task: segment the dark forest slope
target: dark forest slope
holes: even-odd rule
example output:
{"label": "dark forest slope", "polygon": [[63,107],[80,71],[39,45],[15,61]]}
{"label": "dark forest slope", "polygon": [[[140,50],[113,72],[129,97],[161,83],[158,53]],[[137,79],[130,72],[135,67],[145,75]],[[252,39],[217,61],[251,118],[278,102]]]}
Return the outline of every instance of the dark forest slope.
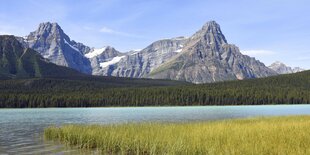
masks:
{"label": "dark forest slope", "polygon": [[145,79],[141,81],[131,79],[119,80],[119,82],[127,82],[127,85],[118,85],[114,78],[110,82],[107,80],[90,80],[93,78],[85,79],[39,79],[17,80],[4,80],[0,82],[0,107],[81,107],[104,106],[148,106],[171,105],[245,105],[272,104],[306,104],[310,103],[310,70],[298,73],[271,77],[266,78],[237,81],[224,82],[209,84],[198,85],[188,84],[184,85],[178,82],[149,80]]}

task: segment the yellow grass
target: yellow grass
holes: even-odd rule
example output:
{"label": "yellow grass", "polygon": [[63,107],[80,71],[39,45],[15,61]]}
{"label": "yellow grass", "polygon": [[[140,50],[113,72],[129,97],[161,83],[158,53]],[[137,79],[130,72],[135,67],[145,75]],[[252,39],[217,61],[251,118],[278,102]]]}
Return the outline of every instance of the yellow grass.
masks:
{"label": "yellow grass", "polygon": [[44,130],[45,137],[50,140],[57,140],[71,146],[76,146],[88,149],[96,148],[102,151],[103,154],[176,154],[174,155],[187,154],[234,155],[234,154],[243,155],[259,154],[260,155],[284,155],[288,154],[295,155],[301,155],[310,154],[310,116],[292,116],[288,117],[256,118],[247,119],[229,120],[208,122],[190,123],[151,123],[135,124],[113,125],[68,125],[60,127],[50,127]]}

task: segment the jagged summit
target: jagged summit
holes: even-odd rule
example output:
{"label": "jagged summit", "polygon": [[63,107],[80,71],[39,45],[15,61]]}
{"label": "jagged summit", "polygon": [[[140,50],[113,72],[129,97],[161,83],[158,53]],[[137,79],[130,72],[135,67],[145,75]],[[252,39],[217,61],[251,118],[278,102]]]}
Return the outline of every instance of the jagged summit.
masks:
{"label": "jagged summit", "polygon": [[[64,41],[59,39],[62,38],[63,38],[67,40],[68,41],[70,41],[70,39],[64,32],[60,26],[56,23],[46,22],[42,22],[44,23],[40,23],[37,29],[29,34],[29,35],[25,37],[26,41],[34,44],[35,44],[37,40],[43,41],[46,40],[54,40],[58,42],[62,42]],[[37,46],[35,45],[34,45],[32,46]],[[40,50],[39,51],[40,53]]]}
{"label": "jagged summit", "polygon": [[208,29],[209,27],[220,28],[220,26],[216,21],[212,20],[207,22],[203,25],[203,29]]}
{"label": "jagged summit", "polygon": [[45,58],[58,65],[69,67],[77,70],[84,73],[91,74],[92,70],[89,60],[85,56],[84,58],[84,54],[92,49],[86,46],[81,43],[78,43],[70,39],[68,35],[66,35],[60,26],[57,23],[45,22],[40,24],[36,30],[32,32],[27,36],[25,37],[25,41],[28,46],[29,47],[37,51]]}
{"label": "jagged summit", "polygon": [[44,22],[39,24],[39,28],[42,28],[53,27],[61,29],[61,28],[58,23],[54,22]]}
{"label": "jagged summit", "polygon": [[220,25],[214,21],[209,21],[198,31],[191,37],[191,40],[196,42],[200,41],[207,44],[213,44],[217,46],[224,45],[222,44],[227,44],[227,41],[221,30]]}
{"label": "jagged summit", "polygon": [[[31,32],[29,36],[38,37],[41,35],[43,35],[47,36],[49,34],[54,33],[58,33],[62,35],[64,35],[64,31],[62,29],[58,24],[59,23],[44,22],[42,23],[40,23],[37,29],[33,32]],[[30,39],[32,38],[27,38]],[[66,37],[68,37],[67,35]]]}
{"label": "jagged summit", "polygon": [[45,25],[53,25],[58,26],[60,25],[56,22],[52,22],[46,21],[48,22],[43,22],[39,24],[39,27]]}

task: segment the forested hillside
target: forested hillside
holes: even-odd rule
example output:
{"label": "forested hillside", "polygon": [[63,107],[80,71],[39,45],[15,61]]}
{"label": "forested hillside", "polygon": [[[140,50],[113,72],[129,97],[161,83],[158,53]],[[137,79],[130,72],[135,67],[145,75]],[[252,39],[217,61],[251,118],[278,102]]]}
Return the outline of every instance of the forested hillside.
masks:
{"label": "forested hillside", "polygon": [[233,81],[199,85],[190,84],[161,80],[145,80],[130,79],[116,80],[113,78],[100,79],[99,77],[90,78],[62,79],[36,79],[14,80],[4,80],[0,82],[0,107],[87,107],[110,106],[166,106],[171,105],[175,106],[194,105],[248,105],[271,104],[305,104],[310,103],[310,71],[307,71],[293,74],[276,76],[267,78],[238,81]]}

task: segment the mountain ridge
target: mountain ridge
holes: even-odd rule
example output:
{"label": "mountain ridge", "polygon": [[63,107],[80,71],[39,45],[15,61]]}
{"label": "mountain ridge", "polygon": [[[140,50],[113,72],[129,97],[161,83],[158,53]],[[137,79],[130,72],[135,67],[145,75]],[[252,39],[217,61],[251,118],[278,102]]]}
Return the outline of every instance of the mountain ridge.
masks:
{"label": "mountain ridge", "polygon": [[257,78],[276,75],[279,74],[267,67],[260,61],[242,54],[237,46],[228,43],[218,23],[214,21],[209,21],[204,24],[200,30],[199,30],[190,37],[179,37],[168,39],[164,39],[156,41],[139,51],[131,51],[124,53],[117,51],[115,48],[107,46],[106,48],[97,49],[89,47],[81,43],[76,42],[68,37],[57,23],[52,23],[48,22],[40,24],[38,29],[27,36],[23,43],[38,51],[52,62],[64,66],[72,68],[84,73],[93,75],[139,78],[172,79],[197,83],[206,83],[230,80],[240,80],[248,78]]}
{"label": "mountain ridge", "polygon": [[303,71],[305,71],[305,69],[298,67],[292,67],[288,66],[285,64],[279,61],[277,61],[273,63],[269,66],[268,67],[275,71],[279,74],[288,74],[295,73]]}

